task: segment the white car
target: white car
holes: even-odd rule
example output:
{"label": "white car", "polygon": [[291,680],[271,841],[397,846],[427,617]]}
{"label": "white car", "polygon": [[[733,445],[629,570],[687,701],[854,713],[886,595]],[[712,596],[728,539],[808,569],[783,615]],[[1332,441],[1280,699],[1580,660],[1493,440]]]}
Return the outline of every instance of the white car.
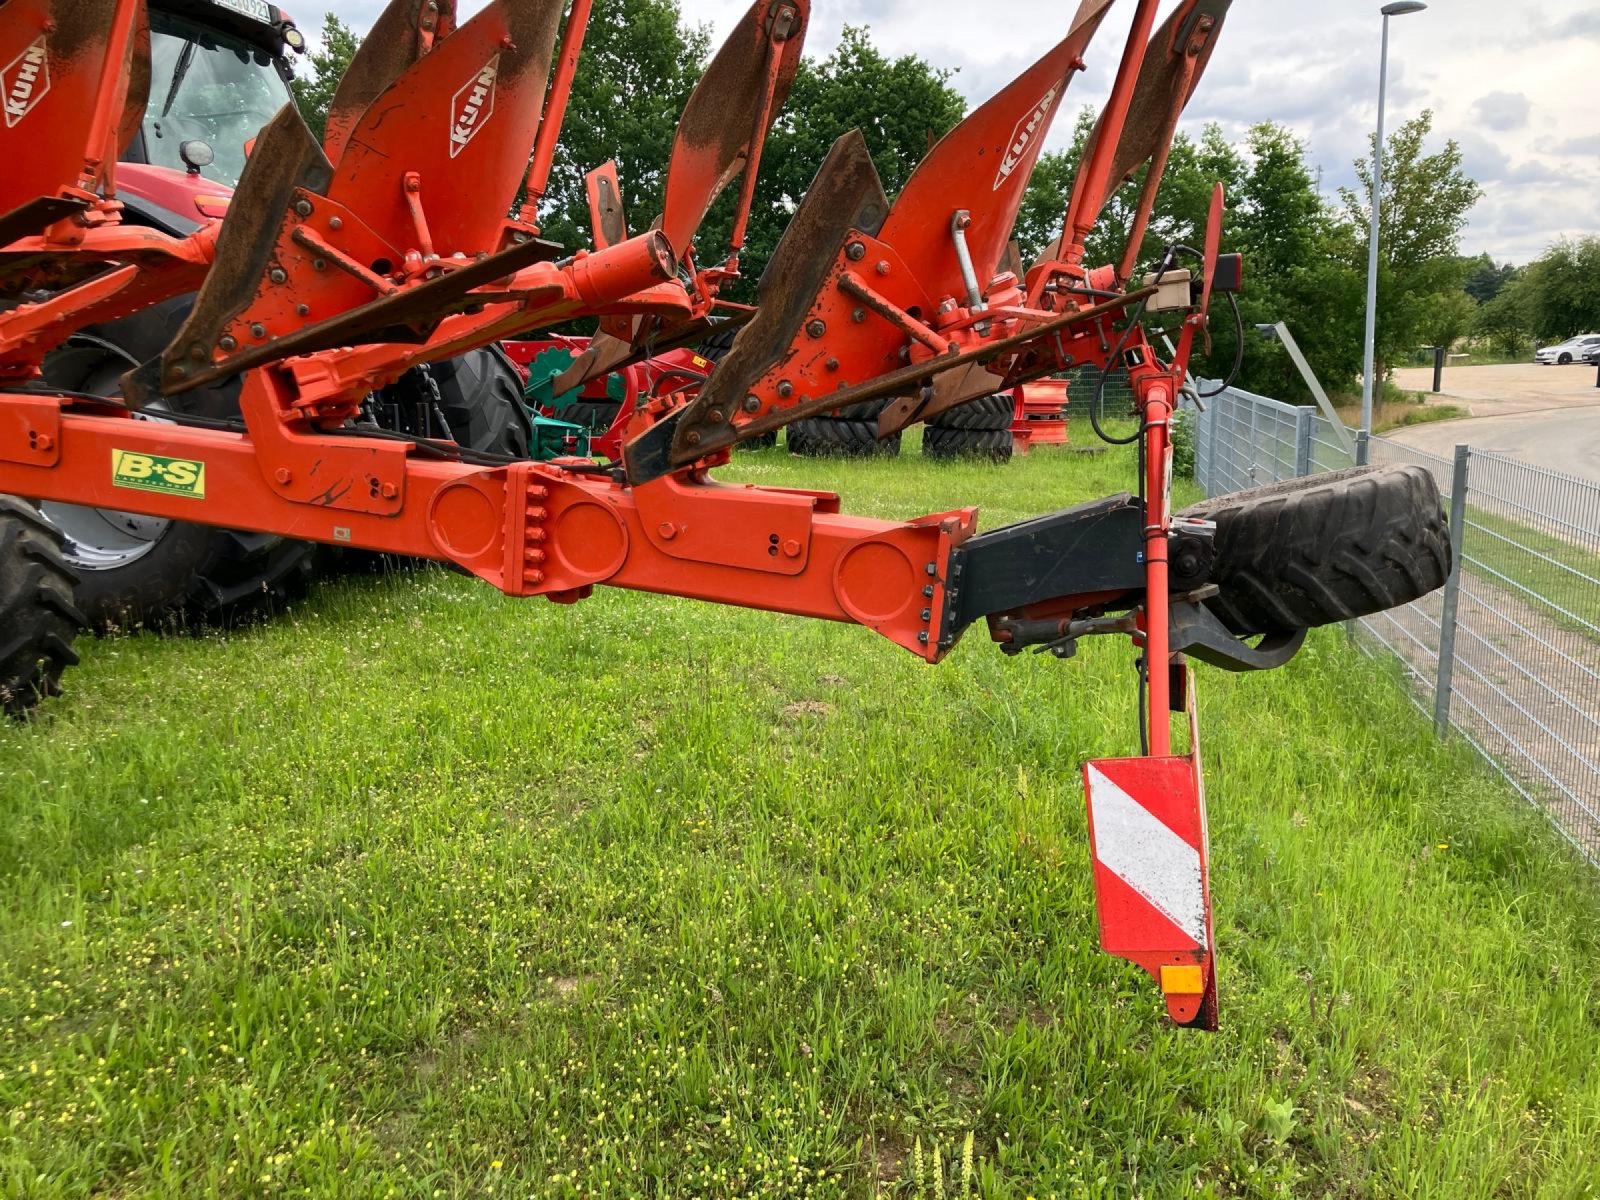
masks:
{"label": "white car", "polygon": [[1574,337],[1558,344],[1539,349],[1535,355],[1535,362],[1542,365],[1567,365],[1574,362],[1584,362],[1592,352],[1600,350],[1600,335],[1591,334]]}

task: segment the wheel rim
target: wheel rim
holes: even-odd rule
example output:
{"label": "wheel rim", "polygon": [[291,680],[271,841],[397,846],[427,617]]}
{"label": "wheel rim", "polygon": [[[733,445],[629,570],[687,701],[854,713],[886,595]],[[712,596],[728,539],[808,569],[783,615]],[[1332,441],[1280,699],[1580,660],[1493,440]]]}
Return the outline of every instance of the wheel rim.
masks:
{"label": "wheel rim", "polygon": [[[56,501],[42,501],[40,510],[63,531],[63,554],[74,568],[86,571],[112,570],[128,566],[152,551],[174,523],[169,519],[115,510],[74,505]],[[120,395],[120,374],[127,369],[125,364],[107,362],[90,373],[78,390],[99,396]],[[158,398],[150,407],[157,410],[165,406]],[[155,419],[141,412],[135,419]]]}

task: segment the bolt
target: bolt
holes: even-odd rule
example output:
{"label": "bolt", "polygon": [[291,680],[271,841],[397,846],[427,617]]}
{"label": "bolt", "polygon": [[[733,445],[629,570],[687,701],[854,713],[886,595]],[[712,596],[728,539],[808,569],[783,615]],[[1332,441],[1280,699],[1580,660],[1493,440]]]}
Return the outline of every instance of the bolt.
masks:
{"label": "bolt", "polygon": [[820,319],[813,319],[807,323],[806,331],[811,338],[821,338],[826,332],[826,325],[824,321]]}
{"label": "bolt", "polygon": [[173,376],[181,379],[188,375],[188,368],[180,364],[173,366],[172,371]]}
{"label": "bolt", "polygon": [[931,561],[926,564],[925,569],[927,575],[932,576],[936,575],[937,571],[936,562]]}
{"label": "bolt", "polygon": [[854,323],[862,323],[865,319],[865,311],[861,308],[856,308],[852,310],[851,318]]}
{"label": "bolt", "polygon": [[328,228],[332,231],[337,231],[342,229],[343,223],[341,218],[337,216],[332,216],[328,222]]}
{"label": "bolt", "polygon": [[304,217],[310,216],[313,211],[312,205],[307,200],[301,199],[295,203],[294,207],[295,211],[299,216]]}
{"label": "bolt", "polygon": [[237,343],[235,339],[230,335],[224,335],[219,342],[220,348],[225,352],[230,352],[236,349]]}
{"label": "bolt", "polygon": [[711,424],[721,424],[724,420],[724,414],[722,410],[714,408],[706,413],[706,421]]}
{"label": "bolt", "polygon": [[327,265],[325,260],[321,258],[315,258],[312,263],[314,270],[320,272],[325,270]]}
{"label": "bolt", "polygon": [[525,560],[529,562],[540,563],[544,561],[546,557],[545,552],[541,549],[530,547],[525,550]]}
{"label": "bolt", "polygon": [[927,584],[923,589],[923,594],[925,597],[930,598],[934,595],[935,590],[933,584]]}
{"label": "bolt", "polygon": [[198,362],[203,362],[206,357],[206,353],[200,345],[196,344],[190,347],[189,357]]}
{"label": "bolt", "polygon": [[793,386],[791,382],[787,380],[781,380],[778,385],[777,392],[780,398],[788,399],[793,393]]}
{"label": "bolt", "polygon": [[398,496],[399,490],[397,486],[390,482],[386,482],[381,485],[380,492],[381,496],[386,500],[393,500]]}
{"label": "bolt", "polygon": [[47,433],[39,433],[36,439],[37,448],[41,451],[48,451],[52,449],[54,445],[53,437]]}
{"label": "bolt", "polygon": [[941,303],[938,310],[940,314],[947,314],[953,311],[957,305],[953,298],[946,298]]}
{"label": "bolt", "polygon": [[547,538],[547,533],[541,528],[535,528],[526,531],[525,535],[528,540],[533,542],[540,543],[544,542]]}
{"label": "bolt", "polygon": [[542,583],[545,577],[542,571],[536,569],[525,572],[525,578],[530,584],[537,585]]}
{"label": "bolt", "polygon": [[696,446],[702,441],[702,436],[700,432],[696,430],[690,430],[686,436],[687,443],[692,446]]}
{"label": "bolt", "polygon": [[923,621],[927,621],[931,619],[931,609],[925,608],[920,611],[920,619]]}
{"label": "bolt", "polygon": [[825,366],[827,370],[832,371],[838,370],[840,365],[839,360],[835,357],[831,357],[826,360]]}
{"label": "bolt", "polygon": [[849,243],[846,249],[847,257],[852,261],[860,261],[865,255],[866,250],[864,244],[858,241],[854,241]]}
{"label": "bolt", "polygon": [[548,514],[546,509],[540,506],[532,506],[527,511],[528,520],[536,523],[544,521]]}
{"label": "bolt", "polygon": [[930,641],[928,631],[923,631],[918,633],[918,640],[920,644],[926,645]]}
{"label": "bolt", "polygon": [[665,540],[672,540],[677,534],[677,527],[671,521],[660,523],[658,530],[659,535]]}
{"label": "bolt", "polygon": [[292,480],[292,473],[287,467],[278,467],[275,472],[274,477],[277,483],[281,485],[286,485]]}
{"label": "bolt", "polygon": [[784,554],[790,558],[796,558],[800,556],[802,548],[800,542],[794,539],[788,539],[783,542],[782,549]]}
{"label": "bolt", "polygon": [[286,272],[278,268],[273,268],[269,273],[269,278],[272,283],[277,284],[283,284],[287,278]]}
{"label": "bolt", "polygon": [[262,338],[265,336],[266,332],[264,325],[258,322],[250,325],[250,331],[253,337]]}
{"label": "bolt", "polygon": [[310,311],[309,306],[303,303],[301,303],[296,305],[296,314],[299,316],[304,317],[308,315]]}
{"label": "bolt", "polygon": [[881,276],[887,276],[890,272],[890,266],[887,260],[880,259],[874,265],[875,273]]}
{"label": "bolt", "polygon": [[752,395],[748,395],[743,402],[742,406],[745,412],[752,413],[759,411],[761,404],[759,397]]}
{"label": "bolt", "polygon": [[548,488],[542,485],[535,485],[529,488],[529,495],[536,499],[542,499],[547,497],[549,493]]}

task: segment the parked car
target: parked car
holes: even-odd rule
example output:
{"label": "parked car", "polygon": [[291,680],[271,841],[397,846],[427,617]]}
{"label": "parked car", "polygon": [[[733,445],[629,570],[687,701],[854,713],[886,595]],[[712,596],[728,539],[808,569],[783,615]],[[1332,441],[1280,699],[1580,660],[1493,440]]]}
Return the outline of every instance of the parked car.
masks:
{"label": "parked car", "polygon": [[1600,365],[1600,345],[1597,345],[1586,352],[1584,358],[1584,362],[1590,365]]}
{"label": "parked car", "polygon": [[1544,347],[1536,351],[1535,362],[1544,365],[1567,365],[1572,363],[1589,361],[1589,353],[1600,349],[1600,335],[1590,334],[1576,336],[1558,344]]}

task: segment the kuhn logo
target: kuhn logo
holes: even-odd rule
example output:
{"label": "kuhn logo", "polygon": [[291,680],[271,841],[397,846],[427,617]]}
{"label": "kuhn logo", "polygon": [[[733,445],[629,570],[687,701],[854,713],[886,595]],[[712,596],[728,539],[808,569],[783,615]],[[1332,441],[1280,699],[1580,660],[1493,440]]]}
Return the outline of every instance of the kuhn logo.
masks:
{"label": "kuhn logo", "polygon": [[992,190],[998,190],[1015,171],[1029,152],[1041,127],[1049,114],[1059,91],[1059,87],[1052,87],[1023,118],[1019,120],[1013,130],[1000,165]]}
{"label": "kuhn logo", "polygon": [[47,59],[47,44],[45,35],[41,35],[0,72],[0,94],[3,98],[5,124],[7,128],[15,127],[49,90],[50,82]]}
{"label": "kuhn logo", "polygon": [[450,158],[456,157],[487,122],[493,111],[499,56],[497,53],[474,79],[455,93],[452,104],[452,122],[450,132]]}

